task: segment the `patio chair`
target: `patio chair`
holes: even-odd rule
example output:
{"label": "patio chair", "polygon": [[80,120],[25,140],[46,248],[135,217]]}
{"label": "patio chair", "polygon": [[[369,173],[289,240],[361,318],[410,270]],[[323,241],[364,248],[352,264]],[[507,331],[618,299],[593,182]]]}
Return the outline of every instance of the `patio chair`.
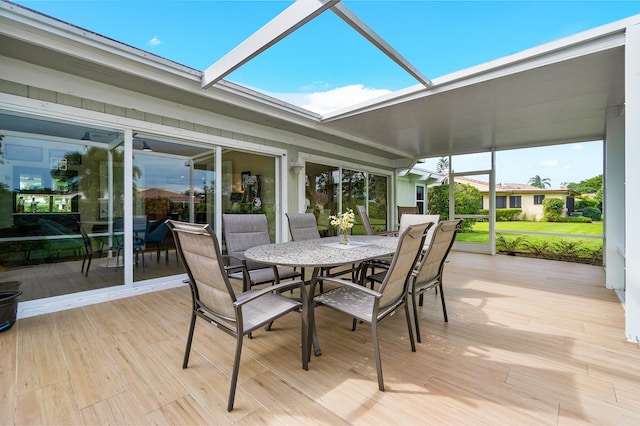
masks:
{"label": "patio chair", "polygon": [[[320,233],[319,233],[315,216],[311,213],[285,213],[288,219],[290,232],[293,241],[316,239],[321,239]],[[357,270],[356,265],[352,264],[350,269],[342,270],[332,276],[337,276],[352,273],[353,280],[355,278],[355,274]],[[325,268],[321,268],[320,275],[331,275],[331,268],[327,267]],[[305,269],[301,268],[300,272],[303,280],[305,275]],[[324,291],[321,283],[320,288],[320,292]]]}
{"label": "patio chair", "polygon": [[419,210],[417,206],[397,206],[397,219],[399,223],[403,214],[419,214]]}
{"label": "patio chair", "polygon": [[[139,254],[142,253],[142,261],[143,269],[146,269],[146,263],[143,251],[146,243],[146,237],[149,233],[150,222],[143,216],[137,216],[133,218],[133,250],[136,262],[137,263],[139,258]],[[117,271],[119,267],[119,260],[121,252],[124,250],[124,222],[121,218],[114,222],[114,238],[115,242],[112,249],[116,249],[116,266],[115,270]]]}
{"label": "patio chair", "polygon": [[271,243],[268,228],[267,217],[263,214],[223,214],[223,225],[227,256],[227,269],[229,278],[242,280],[244,292],[248,290],[253,286],[268,283],[277,284],[282,280],[300,277],[301,273],[288,268],[254,262],[246,259],[243,254],[248,248]]}
{"label": "patio chair", "polygon": [[409,288],[409,292],[411,295],[417,342],[421,343],[421,338],[419,326],[419,320],[416,302],[416,297],[419,296],[419,306],[423,306],[423,302],[424,292],[434,287],[439,290],[444,318],[444,322],[448,322],[446,307],[443,289],[443,272],[446,260],[453,244],[460,225],[463,221],[460,219],[439,222],[436,226],[430,241],[425,253],[420,260],[416,268],[416,272],[412,275]]}
{"label": "patio chair", "polygon": [[357,208],[359,214],[367,235],[394,235],[398,233],[395,231],[390,231],[376,232],[373,228],[368,215],[366,211],[366,207],[362,205],[358,205]]}
{"label": "patio chair", "polygon": [[[174,237],[177,253],[182,260],[188,275],[188,280],[192,295],[192,304],[191,320],[182,367],[187,369],[197,316],[202,318],[224,332],[236,338],[236,346],[227,407],[230,412],[233,408],[244,336],[288,313],[303,310],[302,335],[302,364],[304,369],[308,370],[308,361],[306,339],[307,328],[304,320],[306,316],[306,291],[302,280],[291,281],[259,290],[252,290],[236,295],[226,274],[217,237],[208,224],[194,224],[170,220],[166,223]],[[302,302],[275,293],[292,288],[299,288]]]}
{"label": "patio chair", "polygon": [[[436,294],[439,289],[443,311],[444,321],[448,322],[446,307],[443,290],[442,276],[447,257],[455,240],[456,235],[460,224],[462,220],[458,219],[440,222],[427,232],[427,238],[431,238],[431,240],[426,240],[424,245],[425,249],[412,274],[408,291],[411,296],[416,334],[417,341],[421,344],[417,306],[423,306],[423,298],[426,291],[432,288],[436,288]],[[386,271],[385,271],[366,276],[367,281],[380,283],[384,281]],[[416,305],[416,297],[419,296],[419,303]]]}
{"label": "patio chair", "polygon": [[[316,239],[321,239],[320,233],[319,233],[315,216],[311,213],[285,213],[288,220],[290,233],[293,241]],[[305,271],[304,266],[300,269],[301,277],[304,281]]]}
{"label": "patio chair", "polygon": [[[81,273],[85,273],[85,277],[88,276],[89,270],[93,256],[100,256],[104,251],[105,246],[104,241],[97,241],[90,237],[80,222],[78,225],[84,244],[84,249],[83,260],[81,269]],[[85,269],[85,261],[86,263],[86,272]]]}
{"label": "patio chair", "polygon": [[319,277],[318,281],[331,283],[339,286],[322,294],[314,296],[314,288],[311,288],[312,306],[325,306],[353,317],[353,331],[357,320],[368,323],[371,327],[379,389],[384,392],[384,387],[377,328],[379,322],[395,313],[400,307],[404,307],[411,348],[412,352],[416,351],[407,300],[409,279],[421,252],[425,237],[427,224],[411,225],[401,235],[398,245],[384,280],[378,291],[374,291],[355,282],[337,278],[325,277]]}
{"label": "patio chair", "polygon": [[[398,232],[402,232],[408,225],[431,222],[437,225],[440,218],[440,214],[432,215],[417,214],[413,214],[405,213],[400,220]],[[431,241],[431,237],[436,227],[431,227],[428,232],[426,239],[425,247]]]}
{"label": "patio chair", "polygon": [[161,250],[164,248],[165,251],[165,259],[168,264],[168,248],[164,247],[164,241],[169,230],[166,224],[166,221],[171,218],[167,216],[157,221],[154,225],[149,228],[149,232],[146,237],[145,244],[149,245],[154,243],[156,247],[156,254],[157,262],[159,262]]}

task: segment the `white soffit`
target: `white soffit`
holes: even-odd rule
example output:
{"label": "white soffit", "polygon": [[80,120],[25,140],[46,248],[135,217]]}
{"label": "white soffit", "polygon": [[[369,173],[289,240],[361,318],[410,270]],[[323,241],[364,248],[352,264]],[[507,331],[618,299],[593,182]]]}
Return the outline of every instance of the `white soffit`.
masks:
{"label": "white soffit", "polygon": [[381,37],[338,0],[296,0],[294,3],[241,43],[204,71],[201,82],[201,88],[208,88],[290,34],[330,8],[334,13],[417,80],[426,87],[430,87],[432,82]]}

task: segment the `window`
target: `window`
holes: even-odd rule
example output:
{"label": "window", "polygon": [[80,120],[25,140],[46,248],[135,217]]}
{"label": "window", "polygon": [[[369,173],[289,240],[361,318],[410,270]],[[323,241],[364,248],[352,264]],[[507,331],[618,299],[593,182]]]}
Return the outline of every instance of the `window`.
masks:
{"label": "window", "polygon": [[521,208],[521,196],[510,196],[509,199],[509,207],[512,208]]}
{"label": "window", "polygon": [[424,214],[425,212],[425,186],[423,185],[416,185],[415,189],[416,191],[416,205],[418,208],[419,214]]}
{"label": "window", "polygon": [[506,196],[496,196],[496,208],[506,208]]}
{"label": "window", "polygon": [[545,197],[545,195],[534,195],[534,204],[536,205],[541,205]]}

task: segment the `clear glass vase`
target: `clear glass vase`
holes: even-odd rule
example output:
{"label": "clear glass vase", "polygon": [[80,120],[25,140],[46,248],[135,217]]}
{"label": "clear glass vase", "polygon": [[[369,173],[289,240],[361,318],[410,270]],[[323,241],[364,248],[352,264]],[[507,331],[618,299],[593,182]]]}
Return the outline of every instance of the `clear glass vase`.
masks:
{"label": "clear glass vase", "polygon": [[341,229],[341,238],[340,243],[346,245],[350,244],[350,240],[351,228],[347,228],[345,229]]}

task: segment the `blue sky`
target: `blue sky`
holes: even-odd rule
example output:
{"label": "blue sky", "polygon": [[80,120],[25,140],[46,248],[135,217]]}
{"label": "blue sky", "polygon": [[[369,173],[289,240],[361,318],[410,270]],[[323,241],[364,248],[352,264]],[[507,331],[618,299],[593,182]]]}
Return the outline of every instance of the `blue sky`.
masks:
{"label": "blue sky", "polygon": [[[429,78],[435,78],[640,13],[640,1],[389,1],[343,0],[344,4]],[[202,71],[290,5],[293,1],[141,0],[112,1],[108,0],[49,0],[13,1],[17,3],[62,20]],[[415,80],[377,50],[329,10],[225,78],[321,113],[417,84]],[[498,156],[498,182],[525,182],[535,174],[551,179],[552,187],[559,187],[562,182],[576,182],[602,172],[602,143],[585,144],[527,151],[526,164],[504,152]]]}

